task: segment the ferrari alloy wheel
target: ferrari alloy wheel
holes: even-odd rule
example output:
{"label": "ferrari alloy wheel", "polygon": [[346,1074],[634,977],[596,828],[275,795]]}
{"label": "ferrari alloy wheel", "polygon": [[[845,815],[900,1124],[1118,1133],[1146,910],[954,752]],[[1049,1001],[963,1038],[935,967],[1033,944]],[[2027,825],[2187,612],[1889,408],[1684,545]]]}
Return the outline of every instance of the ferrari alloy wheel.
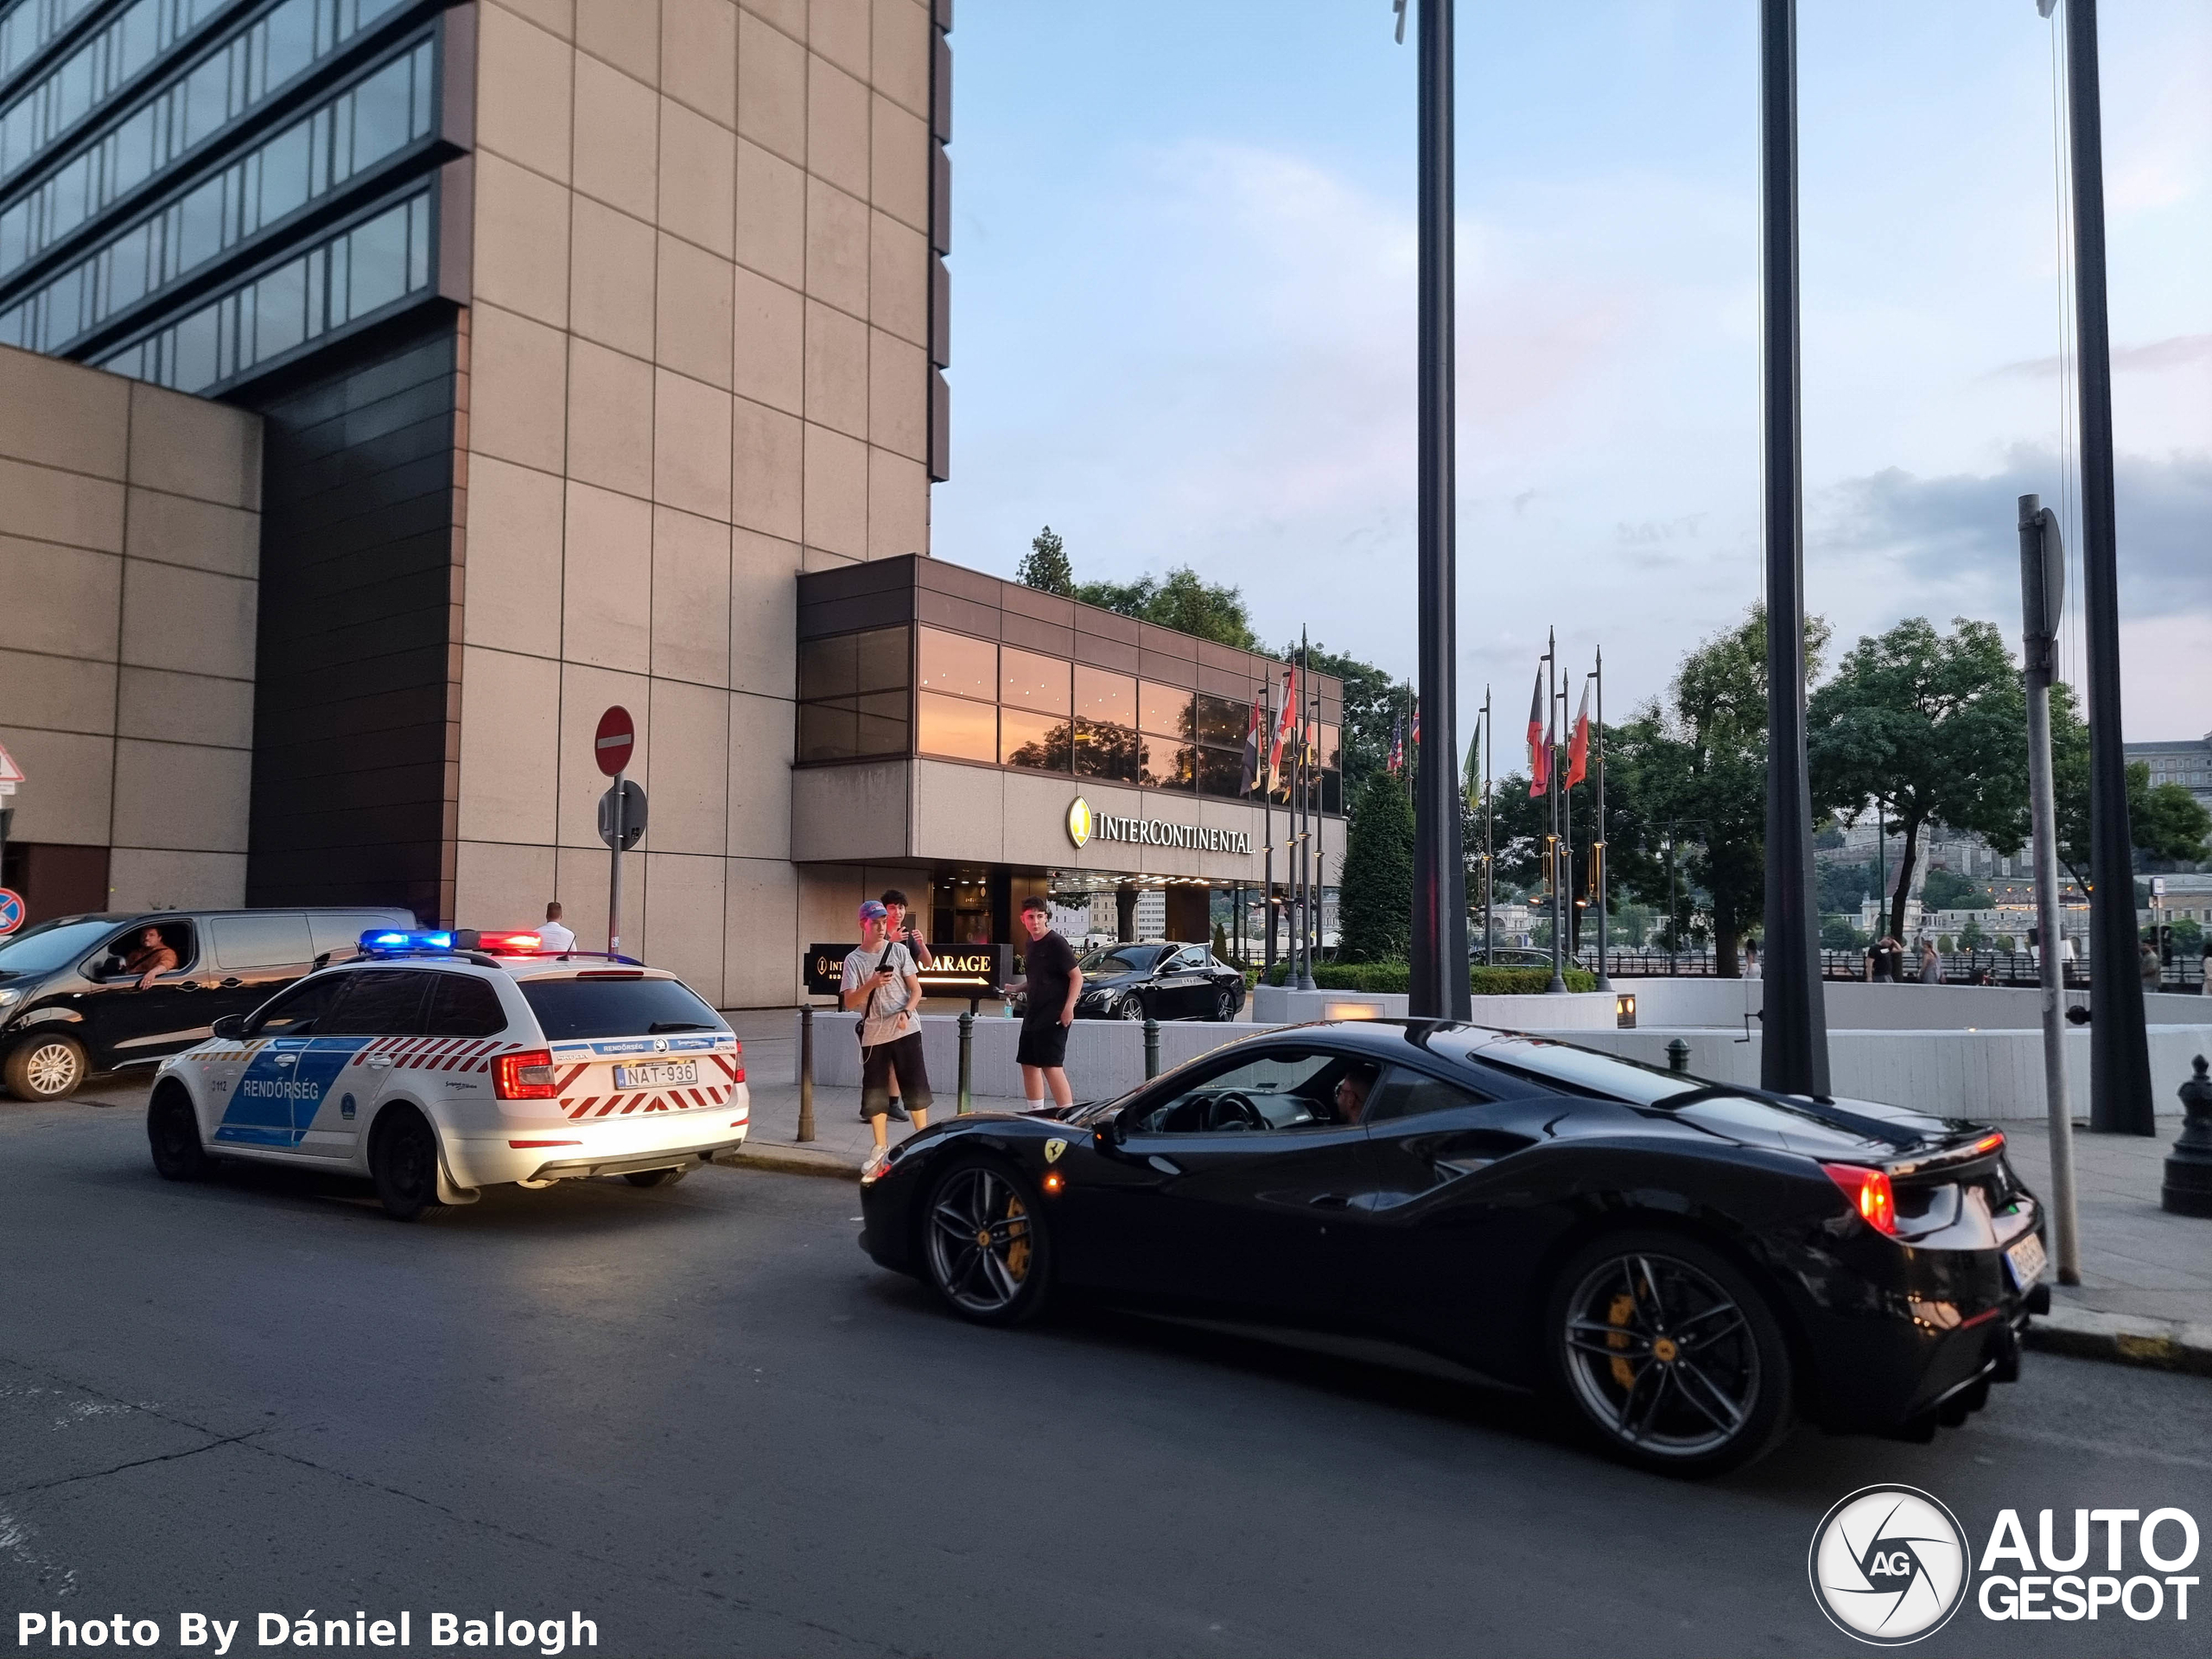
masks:
{"label": "ferrari alloy wheel", "polygon": [[1649,1469],[1685,1475],[1707,1475],[1749,1462],[1776,1445],[1789,1427],[1792,1374],[1788,1351],[1767,1301],[1745,1276],[1716,1253],[1689,1239],[1651,1233],[1605,1239],[1583,1251],[1560,1274],[1552,1299],[1551,1331],[1567,1392],[1587,1424],[1616,1455]]}
{"label": "ferrari alloy wheel", "polygon": [[88,1071],[84,1047],[73,1038],[61,1034],[31,1037],[22,1041],[7,1056],[3,1077],[9,1090],[19,1099],[41,1102],[62,1099],[76,1092]]}
{"label": "ferrari alloy wheel", "polygon": [[925,1255],[931,1282],[954,1310],[967,1318],[986,1324],[1014,1325],[1033,1317],[1044,1305],[1050,1265],[1047,1237],[1033,1195],[1019,1178],[996,1166],[979,1161],[954,1166],[931,1188],[925,1212]]}

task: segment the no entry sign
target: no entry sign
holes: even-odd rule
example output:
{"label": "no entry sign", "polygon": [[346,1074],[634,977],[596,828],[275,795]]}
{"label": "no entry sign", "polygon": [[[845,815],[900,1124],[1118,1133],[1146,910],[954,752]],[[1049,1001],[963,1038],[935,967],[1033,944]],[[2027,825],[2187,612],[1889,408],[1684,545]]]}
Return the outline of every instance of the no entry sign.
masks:
{"label": "no entry sign", "polygon": [[595,758],[599,769],[610,778],[620,774],[627,767],[634,747],[634,724],[627,710],[618,705],[607,709],[598,722],[594,738]]}

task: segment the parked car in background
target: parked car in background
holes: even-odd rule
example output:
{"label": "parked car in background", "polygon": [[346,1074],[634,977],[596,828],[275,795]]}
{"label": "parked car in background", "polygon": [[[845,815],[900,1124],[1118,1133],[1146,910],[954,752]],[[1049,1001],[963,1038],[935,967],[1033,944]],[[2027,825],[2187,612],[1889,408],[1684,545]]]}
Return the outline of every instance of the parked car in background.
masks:
{"label": "parked car in background", "polygon": [[[1206,944],[1154,941],[1107,945],[1087,952],[1078,960],[1084,983],[1076,1007],[1078,1019],[1161,1020],[1200,1019],[1232,1021],[1243,1007],[1246,991],[1242,970],[1215,957]],[[1026,1004],[1018,993],[1013,1001],[1018,1014]]]}
{"label": "parked car in background", "polygon": [[[45,920],[0,941],[0,1078],[18,1099],[41,1101],[67,1097],[92,1073],[150,1065],[205,1039],[219,1017],[248,1014],[286,986],[321,967],[356,956],[360,935],[370,929],[414,926],[416,918],[404,909],[368,906],[343,909],[278,909],[82,913]],[[123,965],[149,928],[175,957],[175,965],[145,982]]]}

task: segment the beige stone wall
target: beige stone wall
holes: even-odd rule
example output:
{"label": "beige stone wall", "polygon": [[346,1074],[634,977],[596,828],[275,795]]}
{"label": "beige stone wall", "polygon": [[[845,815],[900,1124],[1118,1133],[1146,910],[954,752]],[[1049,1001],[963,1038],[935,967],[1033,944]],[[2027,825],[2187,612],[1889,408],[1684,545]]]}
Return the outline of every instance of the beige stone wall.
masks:
{"label": "beige stone wall", "polygon": [[251,739],[262,438],[257,416],[68,363],[0,346],[0,738],[29,776],[15,798],[14,836],[22,841],[110,847],[111,904],[122,908],[230,905],[243,902]]}
{"label": "beige stone wall", "polygon": [[622,702],[639,727],[635,776],[652,799],[646,846],[626,861],[626,939],[727,1007],[788,1002],[797,994],[800,890],[790,858],[795,574],[828,563],[928,550],[926,437],[930,11],[915,0],[480,0],[455,921],[463,925],[523,924],[558,895],[586,942],[604,941],[607,855],[594,831],[593,726],[605,705]]}

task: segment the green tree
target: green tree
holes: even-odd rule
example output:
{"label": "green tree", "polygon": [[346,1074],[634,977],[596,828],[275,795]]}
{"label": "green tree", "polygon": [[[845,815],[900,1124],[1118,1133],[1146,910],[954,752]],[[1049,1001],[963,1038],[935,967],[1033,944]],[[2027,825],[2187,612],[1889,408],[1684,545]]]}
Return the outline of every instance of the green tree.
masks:
{"label": "green tree", "polygon": [[1842,659],[1835,677],[1813,694],[1808,703],[1808,751],[1815,804],[1847,821],[1878,804],[1903,838],[1887,931],[1899,938],[1923,828],[1932,822],[1979,833],[1999,853],[2018,850],[2027,830],[2025,703],[2018,671],[1995,626],[1960,617],[1946,637],[1924,618],[1908,618],[1878,638],[1865,636]]}
{"label": "green tree", "polygon": [[1030,552],[1023,556],[1017,568],[1016,580],[1026,586],[1060,596],[1073,596],[1076,591],[1072,569],[1062,537],[1046,524],[1032,542]]}
{"label": "green tree", "polygon": [[1982,948],[1988,941],[1989,937],[1983,928],[1978,917],[1970,916],[1959,935],[1959,944],[1961,949],[1970,951]]}
{"label": "green tree", "polygon": [[1927,873],[1922,893],[1923,908],[1929,910],[1993,910],[1995,903],[1983,886],[1946,868],[1934,868]]}
{"label": "green tree", "polygon": [[1075,584],[1072,595],[1084,602],[1236,648],[1255,652],[1262,649],[1253,630],[1240,588],[1205,582],[1191,567],[1173,568],[1163,581],[1147,575],[1130,582],[1096,582]]}
{"label": "green tree", "polygon": [[1412,807],[1402,787],[1386,773],[1375,773],[1357,798],[1347,833],[1346,851],[1340,881],[1341,960],[1370,962],[1404,958],[1409,950],[1413,888],[1414,823]]}
{"label": "green tree", "polygon": [[1861,932],[1846,916],[1832,915],[1823,918],[1821,929],[1821,944],[1825,948],[1839,950],[1860,949],[1870,942],[1871,936]]}
{"label": "green tree", "polygon": [[1824,863],[1815,866],[1818,908],[1824,913],[1856,913],[1864,899],[1876,891],[1877,872],[1871,863]]}
{"label": "green tree", "polygon": [[[1763,921],[1766,770],[1765,621],[1762,607],[1753,607],[1739,625],[1707,640],[1684,658],[1666,700],[1654,700],[1611,735],[1608,837],[1615,876],[1626,879],[1643,899],[1664,903],[1667,837],[1672,832],[1682,878],[1680,887],[1702,889],[1712,918],[1718,971],[1726,977],[1738,975],[1738,942]],[[1808,673],[1815,671],[1828,633],[1824,620],[1811,616],[1805,626]],[[1688,905],[1678,902],[1677,936],[1687,919]]]}
{"label": "green tree", "polygon": [[[1386,772],[1394,721],[1404,711],[1405,689],[1382,668],[1345,653],[1333,652],[1319,644],[1309,646],[1312,672],[1338,678],[1343,685],[1344,712],[1342,734],[1344,799],[1357,802],[1371,776]],[[1300,646],[1294,641],[1279,653],[1287,660],[1296,660]]]}
{"label": "green tree", "polygon": [[[2134,762],[2126,767],[2129,825],[2134,866],[2140,869],[2145,861],[2197,862],[2208,856],[2207,841],[2212,838],[2212,817],[2185,786],[2175,783],[2152,786],[2147,762]],[[2086,890],[2090,863],[2090,755],[2087,728],[2075,711],[2072,688],[2062,682],[2052,687],[2051,709],[2054,784],[2060,861]]]}

